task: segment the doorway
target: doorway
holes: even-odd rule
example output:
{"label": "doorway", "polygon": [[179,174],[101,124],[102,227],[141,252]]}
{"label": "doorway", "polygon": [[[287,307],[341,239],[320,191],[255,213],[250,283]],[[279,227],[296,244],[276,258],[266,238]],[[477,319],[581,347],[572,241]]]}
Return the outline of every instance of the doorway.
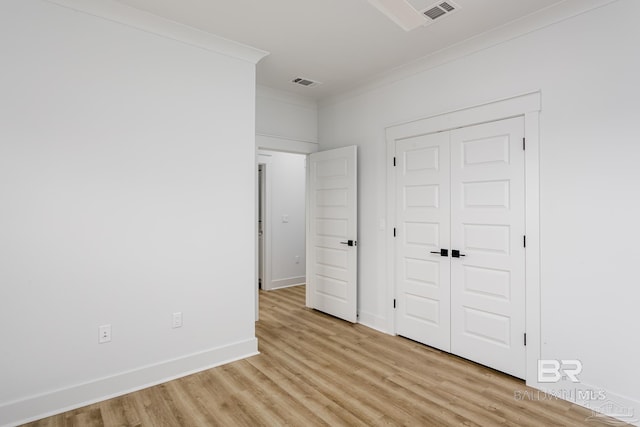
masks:
{"label": "doorway", "polygon": [[257,178],[257,218],[258,266],[258,289],[272,290],[306,283],[305,225],[306,215],[305,197],[306,191],[306,156],[301,154],[262,150],[258,152]]}
{"label": "doorway", "polygon": [[[306,283],[306,306],[319,310],[351,322],[357,322],[357,146],[352,146],[319,152],[312,150],[304,154],[258,149],[256,167],[256,255],[255,320],[259,319],[259,290],[272,290]],[[288,266],[289,275],[281,276]]]}

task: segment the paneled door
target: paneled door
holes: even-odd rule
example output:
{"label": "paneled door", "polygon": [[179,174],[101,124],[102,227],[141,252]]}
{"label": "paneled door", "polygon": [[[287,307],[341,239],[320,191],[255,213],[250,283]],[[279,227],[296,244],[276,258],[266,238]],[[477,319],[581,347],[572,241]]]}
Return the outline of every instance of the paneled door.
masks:
{"label": "paneled door", "polygon": [[437,133],[396,140],[396,273],[396,330],[398,334],[474,361],[521,378],[525,377],[526,358],[524,338],[525,328],[525,181],[523,141],[524,119],[519,117]]}
{"label": "paneled door", "polygon": [[460,251],[459,257],[452,257],[451,274],[451,336],[453,353],[520,378],[525,376],[526,357],[524,344],[525,322],[525,185],[523,138],[524,134],[524,119],[520,117],[453,130],[451,134],[451,248]]}
{"label": "paneled door", "polygon": [[449,156],[449,133],[438,133],[398,141],[396,147],[396,207],[397,228],[396,235],[397,333],[406,337],[450,352],[450,259],[447,252],[450,247]]}
{"label": "paneled door", "polygon": [[342,148],[314,153],[309,156],[309,203],[308,222],[309,226],[307,264],[307,290],[311,307],[342,319],[355,323],[357,319],[357,146],[350,146]]}

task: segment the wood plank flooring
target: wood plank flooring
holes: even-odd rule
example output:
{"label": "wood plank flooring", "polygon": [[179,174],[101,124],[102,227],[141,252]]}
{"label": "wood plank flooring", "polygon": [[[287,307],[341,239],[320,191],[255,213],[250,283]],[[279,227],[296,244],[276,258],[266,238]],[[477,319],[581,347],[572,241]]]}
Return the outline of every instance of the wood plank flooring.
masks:
{"label": "wood plank flooring", "polygon": [[[260,293],[260,320],[256,325],[260,355],[209,370],[140,391],[41,420],[26,425],[36,427],[83,426],[262,426],[444,426],[457,425],[476,426],[589,426],[608,425],[604,419],[589,419],[591,411],[527,388],[522,381],[403,338],[389,336],[360,325],[353,325],[304,307],[304,286]],[[521,397],[529,392],[527,399],[516,399],[516,393]]]}

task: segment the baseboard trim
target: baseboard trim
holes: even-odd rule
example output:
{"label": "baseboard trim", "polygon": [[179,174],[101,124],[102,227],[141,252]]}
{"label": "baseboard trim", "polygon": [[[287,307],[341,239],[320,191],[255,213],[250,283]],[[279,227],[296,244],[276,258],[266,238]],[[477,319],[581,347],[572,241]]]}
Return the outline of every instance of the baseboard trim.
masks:
{"label": "baseboard trim", "polygon": [[294,277],[285,279],[273,280],[271,282],[267,288],[267,290],[274,290],[284,288],[301,285],[306,283],[306,276],[300,276],[298,277]]}
{"label": "baseboard trim", "polygon": [[359,312],[358,323],[370,328],[386,334],[390,334],[389,333],[386,327],[386,319],[379,316],[374,315],[370,313],[364,312]]}
{"label": "baseboard trim", "polygon": [[257,347],[257,338],[247,340],[147,366],[80,384],[15,401],[5,403],[0,406],[0,426],[7,427],[19,425],[123,395],[186,376],[218,366],[259,354]]}
{"label": "baseboard trim", "polygon": [[640,401],[588,384],[581,384],[582,393],[579,391],[575,391],[574,402],[579,405],[592,410],[592,416],[587,420],[603,421],[608,424],[602,417],[611,417],[621,421],[621,423],[627,423],[631,425],[640,425]]}
{"label": "baseboard trim", "polygon": [[640,426],[640,401],[636,399],[614,392],[599,386],[583,382],[574,383],[566,379],[553,383],[527,382],[527,386],[536,388],[539,392],[523,392],[519,398],[523,400],[548,400],[559,399],[571,402],[590,410],[591,414],[585,418],[585,425],[591,421],[614,425],[607,417],[619,420],[621,425],[625,423]]}

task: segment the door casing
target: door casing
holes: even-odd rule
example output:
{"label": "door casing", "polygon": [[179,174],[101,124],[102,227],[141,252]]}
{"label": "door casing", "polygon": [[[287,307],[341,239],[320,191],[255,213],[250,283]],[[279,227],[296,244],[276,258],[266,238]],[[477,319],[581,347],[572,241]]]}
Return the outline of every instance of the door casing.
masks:
{"label": "door casing", "polygon": [[[260,159],[261,150],[276,151],[306,155],[307,171],[307,188],[305,192],[305,204],[307,215],[305,228],[306,242],[306,252],[309,253],[309,240],[310,226],[308,217],[310,206],[308,183],[309,183],[309,155],[318,152],[318,144],[306,141],[300,141],[256,134],[255,202],[255,227],[255,257],[254,261],[255,269],[255,321],[259,321],[259,259],[260,255],[258,232],[258,207],[259,199],[258,194],[260,190],[258,175],[258,166],[263,165],[264,197],[268,201],[270,197],[269,159]],[[271,215],[268,202],[266,202],[266,208],[263,214],[265,240],[263,245],[268,246],[271,233],[268,219]],[[265,290],[264,282],[270,282],[271,270],[270,252],[267,247],[265,251],[263,286]],[[313,307],[312,293],[307,286],[305,303],[307,307]],[[309,258],[307,255],[307,265],[306,270],[308,271]]]}
{"label": "door casing", "polygon": [[[263,178],[265,182],[265,198],[268,200],[270,196],[269,180],[269,160],[260,161],[260,153],[262,150],[277,151],[307,155],[318,151],[318,146],[317,142],[302,141],[261,134],[256,134],[255,173],[255,243],[254,269],[255,273],[254,302],[255,321],[259,321],[259,289],[258,285],[259,277],[259,262],[258,257],[260,256],[258,247],[259,243],[258,238],[258,193],[259,189],[258,180],[258,165],[261,163],[265,164],[265,168]],[[266,247],[265,256],[265,262],[264,281],[270,280],[271,275],[269,269],[271,264],[270,255],[270,251]],[[271,232],[268,221],[264,224],[265,228],[265,235],[269,240]],[[308,194],[305,190],[305,206],[308,211]],[[264,215],[270,218],[269,206],[267,202],[267,208]],[[305,234],[308,234],[308,224],[305,225]],[[307,299],[306,305],[309,306],[309,296],[307,291]],[[266,241],[264,245],[269,245]]]}

